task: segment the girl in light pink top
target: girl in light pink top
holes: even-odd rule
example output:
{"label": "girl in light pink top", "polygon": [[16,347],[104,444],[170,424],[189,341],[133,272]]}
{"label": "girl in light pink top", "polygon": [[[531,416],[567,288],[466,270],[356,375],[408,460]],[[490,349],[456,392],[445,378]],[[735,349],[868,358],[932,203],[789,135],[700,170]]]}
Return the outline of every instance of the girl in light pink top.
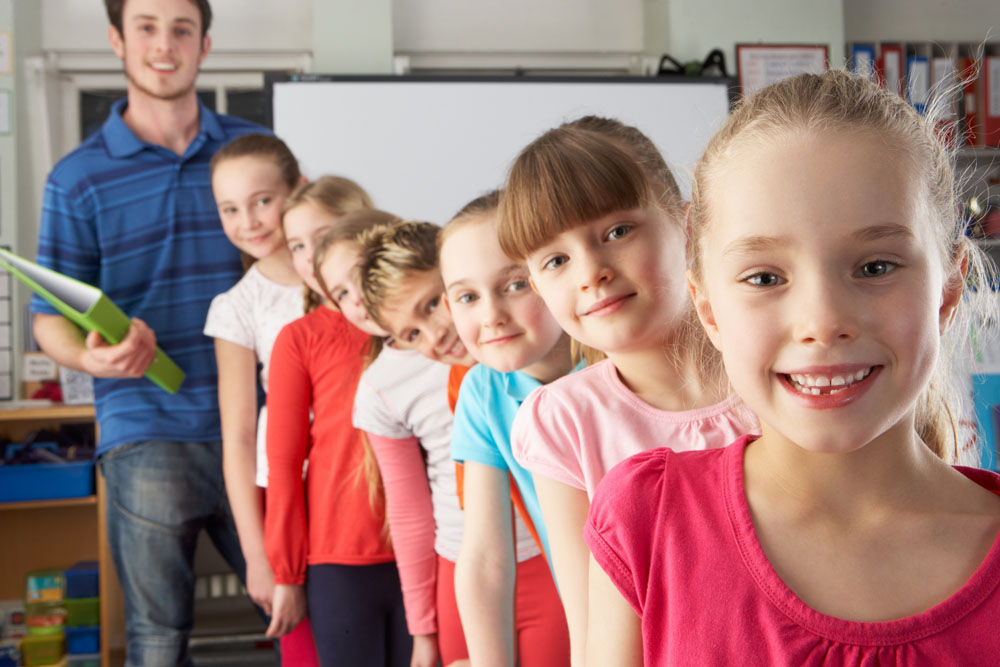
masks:
{"label": "girl in light pink top", "polygon": [[533,476],[550,541],[551,556],[569,624],[574,665],[582,664],[587,608],[587,549],[582,532],[594,487],[612,466],[631,455],[663,444],[683,450],[724,446],[747,430],[730,399],[719,357],[699,326],[685,284],[684,202],[671,172],[652,142],[640,131],[612,119],[585,117],[547,132],[521,152],[509,173],[498,230],[501,247],[512,258],[526,262],[532,283],[561,327],[584,347],[588,360],[606,359],[536,390],[522,405],[514,422],[511,442],[515,457]]}
{"label": "girl in light pink top", "polygon": [[959,459],[957,416],[963,392],[949,390],[956,375],[947,363],[969,329],[968,319],[953,323],[969,306],[993,298],[983,278],[981,253],[965,234],[948,152],[935,134],[935,120],[918,114],[905,100],[860,76],[835,71],[786,79],[745,100],[710,143],[697,168],[690,216],[693,256],[690,283],[698,315],[712,342],[720,349],[735,391],[760,418],[761,437],[745,436],[726,448],[698,452],[648,451],[629,459],[609,473],[595,493],[585,534],[593,552],[587,661],[596,665],[984,665],[997,663],[1000,614],[1000,475],[951,465]]}

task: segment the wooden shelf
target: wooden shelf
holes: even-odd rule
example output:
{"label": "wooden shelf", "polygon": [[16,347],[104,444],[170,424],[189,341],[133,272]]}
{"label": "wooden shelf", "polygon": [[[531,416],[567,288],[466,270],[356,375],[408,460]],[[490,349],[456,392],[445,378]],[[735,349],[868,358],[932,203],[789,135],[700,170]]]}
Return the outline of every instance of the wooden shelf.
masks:
{"label": "wooden shelf", "polygon": [[97,505],[98,500],[96,495],[90,495],[81,497],[58,499],[26,501],[6,502],[0,502],[0,512],[5,511],[39,509],[45,509],[71,507],[93,505]]}
{"label": "wooden shelf", "polygon": [[27,421],[60,421],[93,419],[95,416],[94,405],[68,405],[54,404],[50,406],[22,407],[10,409],[4,409],[0,404],[0,422]]}

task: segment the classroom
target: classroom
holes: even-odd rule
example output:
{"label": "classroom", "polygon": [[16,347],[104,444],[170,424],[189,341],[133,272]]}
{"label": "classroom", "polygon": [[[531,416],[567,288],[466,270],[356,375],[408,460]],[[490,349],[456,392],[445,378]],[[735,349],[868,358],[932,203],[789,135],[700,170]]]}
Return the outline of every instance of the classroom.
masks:
{"label": "classroom", "polygon": [[1000,300],[1000,4],[986,0],[510,0],[506,2],[447,0],[0,0],[0,666],[312,666],[993,665],[1000,643]]}

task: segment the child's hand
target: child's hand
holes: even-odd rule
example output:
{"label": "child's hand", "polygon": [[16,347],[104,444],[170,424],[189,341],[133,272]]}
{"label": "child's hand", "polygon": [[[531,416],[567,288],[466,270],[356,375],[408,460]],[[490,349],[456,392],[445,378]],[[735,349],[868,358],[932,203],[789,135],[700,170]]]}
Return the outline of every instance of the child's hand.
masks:
{"label": "child's hand", "polygon": [[83,370],[96,377],[109,378],[141,378],[154,358],[156,347],[156,337],[154,331],[139,318],[132,318],[130,327],[125,337],[116,345],[109,344],[96,330],[89,332],[85,340],[85,348],[80,357],[80,364]]}
{"label": "child's hand", "polygon": [[246,570],[246,584],[247,592],[252,601],[260,607],[267,616],[271,616],[275,585],[273,572],[266,558],[247,559]]}
{"label": "child's hand", "polygon": [[271,638],[283,636],[288,633],[307,616],[307,612],[305,591],[303,585],[279,585],[275,585],[272,606],[271,622],[266,632],[266,636]]}
{"label": "child's hand", "polygon": [[435,667],[438,663],[438,654],[436,638],[436,634],[430,634],[426,635],[417,635],[413,637],[413,647],[410,667]]}

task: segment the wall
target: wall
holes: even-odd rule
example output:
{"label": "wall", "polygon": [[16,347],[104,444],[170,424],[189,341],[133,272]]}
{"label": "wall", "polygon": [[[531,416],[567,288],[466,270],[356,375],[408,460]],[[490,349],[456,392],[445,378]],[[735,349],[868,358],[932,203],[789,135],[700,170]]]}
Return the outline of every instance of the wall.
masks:
{"label": "wall", "polygon": [[751,3],[740,0],[647,0],[647,5],[654,20],[662,23],[659,27],[647,26],[647,40],[668,48],[667,52],[680,61],[702,60],[712,48],[723,48],[729,73],[735,72],[735,44],[760,42],[783,43],[828,44],[830,63],[843,63],[844,41],[842,6],[841,1],[819,0],[763,0]]}
{"label": "wall", "polygon": [[1000,42],[1000,2],[991,0],[843,0],[845,37],[847,41],[935,41],[944,42],[955,41],[977,43],[987,40]]}

